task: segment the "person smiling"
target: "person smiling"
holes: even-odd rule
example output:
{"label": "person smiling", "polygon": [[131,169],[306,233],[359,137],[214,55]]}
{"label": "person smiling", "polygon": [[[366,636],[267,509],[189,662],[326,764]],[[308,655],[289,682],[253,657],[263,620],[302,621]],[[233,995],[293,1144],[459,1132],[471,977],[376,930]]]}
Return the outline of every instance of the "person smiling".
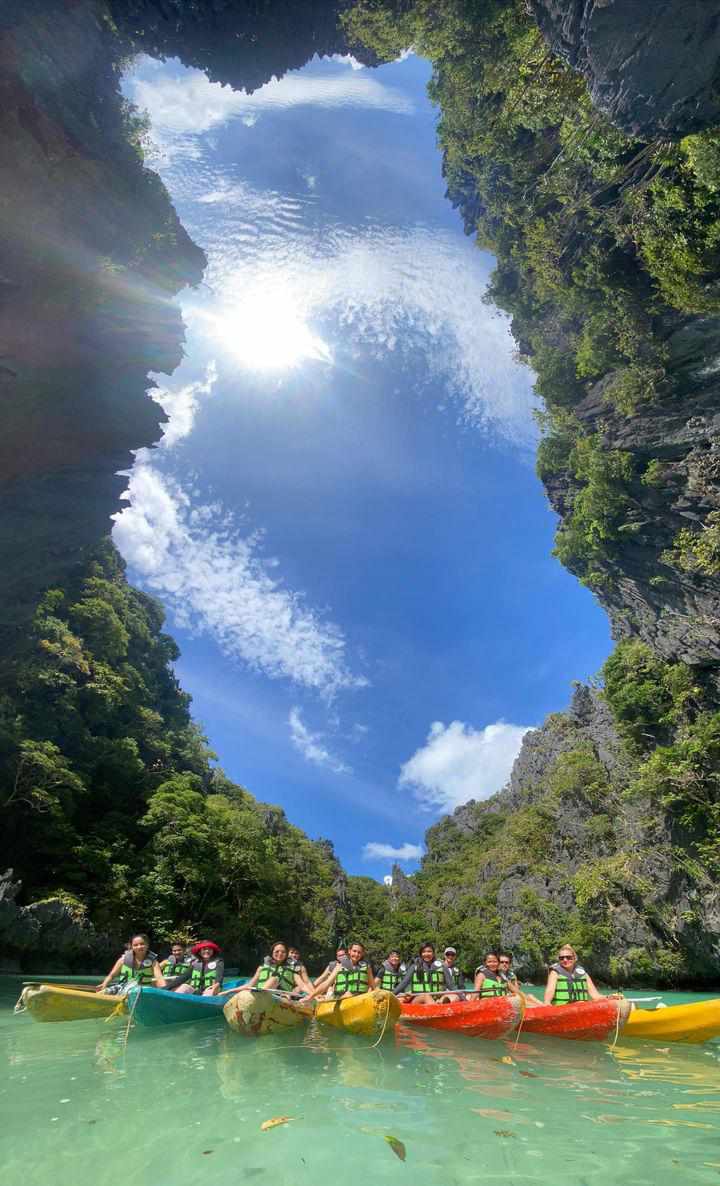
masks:
{"label": "person smiling", "polygon": [[178,994],[216,995],[221,991],[224,974],[224,961],[221,956],[221,950],[217,944],[212,941],[204,940],[195,944],[191,949],[192,953],[196,958],[192,961],[190,981],[179,985],[175,990]]}
{"label": "person smiling", "polygon": [[560,947],[557,962],[551,965],[544,994],[544,1004],[561,1005],[584,1001],[604,999],[602,994],[596,988],[589,974],[578,962],[577,954],[572,946],[565,944]]}

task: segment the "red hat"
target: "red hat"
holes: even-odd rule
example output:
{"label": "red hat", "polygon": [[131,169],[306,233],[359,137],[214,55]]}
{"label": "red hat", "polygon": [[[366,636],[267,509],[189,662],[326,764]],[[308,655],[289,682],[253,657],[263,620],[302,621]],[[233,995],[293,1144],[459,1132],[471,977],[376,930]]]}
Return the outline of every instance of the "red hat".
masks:
{"label": "red hat", "polygon": [[222,949],[215,943],[212,941],[204,940],[195,944],[191,949],[193,954],[198,955],[203,948],[210,948],[218,954]]}

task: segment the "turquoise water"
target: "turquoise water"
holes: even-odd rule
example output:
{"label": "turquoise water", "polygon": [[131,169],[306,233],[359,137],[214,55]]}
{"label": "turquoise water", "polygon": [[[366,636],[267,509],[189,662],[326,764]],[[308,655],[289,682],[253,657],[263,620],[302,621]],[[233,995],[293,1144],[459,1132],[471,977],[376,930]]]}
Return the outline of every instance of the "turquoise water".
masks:
{"label": "turquoise water", "polygon": [[[717,1183],[720,1179],[720,1045],[660,1047],[620,1041],[614,1051],[600,1045],[546,1040],[500,1042],[399,1030],[374,1050],[368,1040],[312,1028],[251,1042],[212,1022],[150,1030],[133,1029],[125,1042],[125,1023],[95,1021],[45,1025],[11,1013],[19,983],[8,979],[1,989],[0,1048],[5,1069],[0,1090],[2,1185],[141,1186],[213,1184],[231,1186],[265,1179],[278,1186],[340,1179],[347,1184],[396,1183],[411,1174],[415,1183],[450,1186],[476,1182],[489,1186],[549,1186],[562,1181],[571,1186],[660,1186],[664,1183]],[[280,1115],[294,1117],[290,1123],[262,1133],[261,1122]],[[406,1145],[405,1165],[394,1154],[385,1137],[390,1134]],[[697,999],[689,994],[663,994],[667,1003]]]}

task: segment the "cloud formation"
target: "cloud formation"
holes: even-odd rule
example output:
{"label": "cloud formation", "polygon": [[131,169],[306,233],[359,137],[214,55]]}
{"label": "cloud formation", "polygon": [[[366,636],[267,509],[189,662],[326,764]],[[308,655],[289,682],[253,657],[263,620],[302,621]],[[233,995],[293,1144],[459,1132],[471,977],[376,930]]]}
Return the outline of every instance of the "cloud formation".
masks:
{"label": "cloud formation", "polygon": [[263,112],[301,106],[330,107],[361,107],[381,109],[404,115],[410,115],[414,109],[412,102],[400,91],[382,84],[368,72],[355,69],[340,73],[310,74],[289,73],[279,80],[272,80],[251,94],[211,82],[201,70],[187,68],[181,75],[172,77],[137,78],[132,87],[132,101],[150,114],[154,139],[162,140],[166,134],[199,135],[238,117],[250,127]]}
{"label": "cloud formation", "polygon": [[368,681],[352,674],[347,665],[345,639],[339,628],[306,605],[302,594],[287,588],[280,579],[270,575],[271,562],[262,555],[262,533],[243,534],[233,516],[219,503],[202,503],[199,490],[186,491],[171,478],[160,474],[148,461],[148,453],[141,450],[131,475],[126,498],[129,504],[115,517],[114,540],[130,566],[136,570],[144,586],[161,596],[179,626],[195,633],[211,635],[223,653],[272,678],[285,678],[329,697],[341,689],[363,687]]}
{"label": "cloud formation", "polygon": [[512,724],[500,721],[478,730],[458,720],[446,725],[436,720],[431,726],[426,743],[402,766],[398,786],[410,788],[421,805],[428,809],[447,811],[471,800],[484,800],[500,790],[507,781],[524,736],[532,727]]}
{"label": "cloud formation", "polygon": [[350,774],[352,769],[333,755],[324,743],[323,735],[319,733],[314,733],[309,730],[302,720],[299,708],[294,705],[289,714],[290,737],[293,745],[302,755],[306,760],[320,767],[325,767],[338,774]]}
{"label": "cloud formation", "polygon": [[164,448],[171,448],[182,439],[190,434],[201,399],[210,395],[217,380],[217,366],[212,360],[207,366],[205,378],[188,384],[176,390],[166,386],[159,386],[151,391],[152,398],[160,405],[168,417],[167,422],[163,424],[163,435],[159,445]]}
{"label": "cloud formation", "polygon": [[420,860],[423,854],[423,847],[406,842],[401,846],[395,847],[390,844],[375,842],[369,842],[363,846],[362,854],[363,860],[379,860],[391,862],[406,862]]}

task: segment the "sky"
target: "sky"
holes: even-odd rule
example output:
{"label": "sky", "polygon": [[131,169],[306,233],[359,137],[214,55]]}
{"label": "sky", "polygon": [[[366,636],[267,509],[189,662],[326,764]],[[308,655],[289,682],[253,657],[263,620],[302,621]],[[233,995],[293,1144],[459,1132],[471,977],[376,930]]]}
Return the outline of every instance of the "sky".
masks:
{"label": "sky", "polygon": [[418,866],[425,830],[446,812],[502,789],[526,732],[568,703],[572,683],[596,672],[611,648],[606,617],[592,597],[551,555],[556,520],[534,471],[533,375],[517,361],[506,317],[482,300],[494,260],[464,236],[460,218],[446,199],[436,138],[437,113],[425,95],[430,66],[412,54],[373,71],[348,58],[318,59],[249,95],[209,82],[200,71],[140,58],[125,79],[125,93],[152,118],[147,163],[161,174],[185,228],[210,257],[204,283],[179,297],[187,327],[186,358],[172,376],[159,375],[154,393],[168,419],[157,447],[139,451],[113,532],[133,583],[160,597],[182,654],[176,670],[226,774],[264,801],[276,803],[312,837],[329,837],[347,871],[382,878],[397,859],[408,873]]}

